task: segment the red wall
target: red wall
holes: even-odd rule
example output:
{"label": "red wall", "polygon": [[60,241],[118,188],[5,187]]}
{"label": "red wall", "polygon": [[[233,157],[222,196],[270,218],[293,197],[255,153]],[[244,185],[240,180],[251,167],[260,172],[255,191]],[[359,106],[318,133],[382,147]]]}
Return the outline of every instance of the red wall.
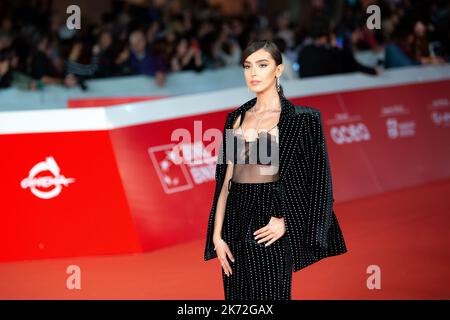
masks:
{"label": "red wall", "polygon": [[[25,134],[0,134],[1,164],[3,169],[0,235],[0,261],[6,261],[71,256],[96,255],[146,251],[194,239],[203,238],[213,195],[215,162],[207,163],[208,155],[204,148],[210,143],[202,136],[208,128],[222,130],[226,115],[229,110],[103,131]],[[450,177],[450,80],[417,84],[396,86],[290,99],[296,104],[314,107],[322,111],[332,171],[334,195],[336,201],[350,200]],[[204,158],[199,163],[177,164],[172,161],[170,152],[175,144],[171,139],[171,132],[184,127],[192,136],[192,140],[186,144],[194,154]],[[60,188],[60,193],[50,199],[43,199],[32,193],[30,188],[22,188],[21,183],[33,167],[44,160],[35,177],[48,177],[37,181],[50,183],[47,187],[41,185],[35,189],[45,193]],[[201,124],[194,130],[194,120],[202,120]],[[45,163],[46,157],[52,157],[57,165],[52,167],[52,159]]]}

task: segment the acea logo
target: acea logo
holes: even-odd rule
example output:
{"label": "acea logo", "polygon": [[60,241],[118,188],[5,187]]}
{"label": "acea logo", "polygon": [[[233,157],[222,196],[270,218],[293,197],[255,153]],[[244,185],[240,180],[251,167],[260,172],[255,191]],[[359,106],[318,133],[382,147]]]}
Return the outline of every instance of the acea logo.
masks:
{"label": "acea logo", "polygon": [[331,136],[334,142],[339,145],[344,144],[348,144],[356,142],[369,141],[371,137],[370,133],[368,129],[363,122],[354,124],[342,125],[338,127],[331,127]]}
{"label": "acea logo", "polygon": [[353,115],[346,112],[341,113],[336,113],[334,118],[328,120],[327,123],[332,124],[332,126],[330,130],[330,134],[333,141],[338,145],[357,143],[371,140],[371,135],[369,130],[362,120],[361,116],[357,114]]}
{"label": "acea logo", "polygon": [[[73,178],[67,178],[62,174],[60,169],[54,158],[50,156],[51,157],[46,157],[46,160],[38,163],[29,171],[29,175],[21,181],[20,185],[24,189],[30,188],[30,191],[37,197],[43,199],[51,199],[61,194],[62,186],[67,186],[76,180]],[[48,173],[48,176],[43,174]]]}

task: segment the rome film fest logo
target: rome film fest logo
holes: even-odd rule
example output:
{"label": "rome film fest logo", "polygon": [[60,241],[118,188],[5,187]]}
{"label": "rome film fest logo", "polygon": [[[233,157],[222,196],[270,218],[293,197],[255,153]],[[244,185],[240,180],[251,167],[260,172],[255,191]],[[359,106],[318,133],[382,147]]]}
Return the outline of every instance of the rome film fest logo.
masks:
{"label": "rome film fest logo", "polygon": [[[37,197],[43,199],[49,199],[53,198],[57,196],[61,193],[63,185],[67,187],[69,183],[73,183],[76,180],[73,178],[67,178],[62,174],[60,169],[54,158],[50,156],[51,157],[46,157],[46,160],[38,163],[30,170],[28,177],[24,178],[20,184],[23,190],[24,189],[30,188],[30,191]],[[50,171],[51,175],[43,176],[38,176],[39,174]],[[53,187],[52,189],[48,190],[49,187]]]}

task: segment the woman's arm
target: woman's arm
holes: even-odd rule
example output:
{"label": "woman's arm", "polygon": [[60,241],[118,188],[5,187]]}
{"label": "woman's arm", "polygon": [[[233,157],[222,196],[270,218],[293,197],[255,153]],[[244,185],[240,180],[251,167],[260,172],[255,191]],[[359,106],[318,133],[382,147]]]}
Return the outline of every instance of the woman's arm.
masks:
{"label": "woman's arm", "polygon": [[[222,238],[222,232],[223,222],[225,217],[226,211],[226,206],[229,192],[228,187],[229,182],[232,178],[234,167],[234,162],[229,159],[229,157],[225,157],[227,165],[224,179],[217,202],[213,230],[212,241],[218,258],[226,275],[228,276],[232,273],[232,269],[229,260],[233,262],[235,261],[233,254],[232,254],[228,245]],[[227,149],[226,144],[223,140],[222,146],[224,151]],[[224,136],[227,136],[227,132],[224,132]],[[232,126],[235,128],[237,122]],[[226,125],[224,130],[228,130]],[[229,259],[228,261],[227,256]]]}
{"label": "woman's arm", "polygon": [[213,238],[214,249],[216,252],[217,256],[224,271],[227,276],[232,275],[232,269],[229,260],[233,262],[235,261],[234,257],[227,243],[223,240],[221,235],[223,223],[225,215],[225,211],[228,194],[229,192],[227,187],[229,179],[231,179],[233,169],[232,165],[227,167],[226,176],[223,180],[227,182],[223,184],[221,191],[218,201],[215,217],[214,229]]}
{"label": "woman's arm", "polygon": [[[216,209],[214,225],[213,240],[215,247],[222,238],[221,234],[225,215],[226,204],[229,192],[228,189],[229,180],[231,179],[233,174],[234,166],[233,162],[227,157],[226,162],[227,160],[227,167],[224,180],[220,194],[218,200]],[[238,126],[240,115],[237,120],[233,125],[234,130]],[[223,147],[226,148],[226,146]]]}
{"label": "woman's arm", "polygon": [[223,185],[218,199],[216,210],[214,225],[213,242],[215,246],[222,240],[222,230],[225,213],[226,204],[229,192],[228,189],[228,181],[232,178],[233,170],[233,163],[228,163]]}

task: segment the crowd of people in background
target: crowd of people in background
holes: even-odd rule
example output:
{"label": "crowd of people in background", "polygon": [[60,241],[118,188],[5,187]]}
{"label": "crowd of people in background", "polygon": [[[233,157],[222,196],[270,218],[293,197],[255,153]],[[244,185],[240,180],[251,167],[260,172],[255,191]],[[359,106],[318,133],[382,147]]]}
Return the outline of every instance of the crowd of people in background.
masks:
{"label": "crowd of people in background", "polygon": [[[128,75],[147,75],[153,77],[159,86],[164,86],[166,76],[171,73],[189,70],[199,72],[205,70],[239,65],[242,50],[253,39],[269,39],[274,41],[282,52],[286,78],[308,77],[358,71],[376,75],[383,68],[393,68],[402,66],[447,63],[450,51],[449,2],[444,0],[418,1],[381,0],[369,1],[344,0],[340,1],[313,0],[304,2],[298,21],[294,22],[290,11],[270,12],[250,5],[244,1],[241,14],[229,16],[223,13],[220,6],[211,4],[207,1],[160,1],[143,7],[124,1],[112,1],[110,11],[102,13],[100,21],[83,22],[81,30],[69,30],[66,25],[66,13],[54,13],[51,0],[0,2],[0,88],[12,86],[16,82],[24,81],[28,89],[37,90],[48,84],[59,84],[71,87],[82,84],[85,79],[123,76]],[[354,58],[357,50],[371,50],[376,53],[384,52],[376,66],[369,67],[361,64]],[[381,29],[369,30],[366,25],[367,18],[366,7],[371,4],[377,4],[381,10]],[[73,66],[96,65],[90,73],[76,72]]]}

